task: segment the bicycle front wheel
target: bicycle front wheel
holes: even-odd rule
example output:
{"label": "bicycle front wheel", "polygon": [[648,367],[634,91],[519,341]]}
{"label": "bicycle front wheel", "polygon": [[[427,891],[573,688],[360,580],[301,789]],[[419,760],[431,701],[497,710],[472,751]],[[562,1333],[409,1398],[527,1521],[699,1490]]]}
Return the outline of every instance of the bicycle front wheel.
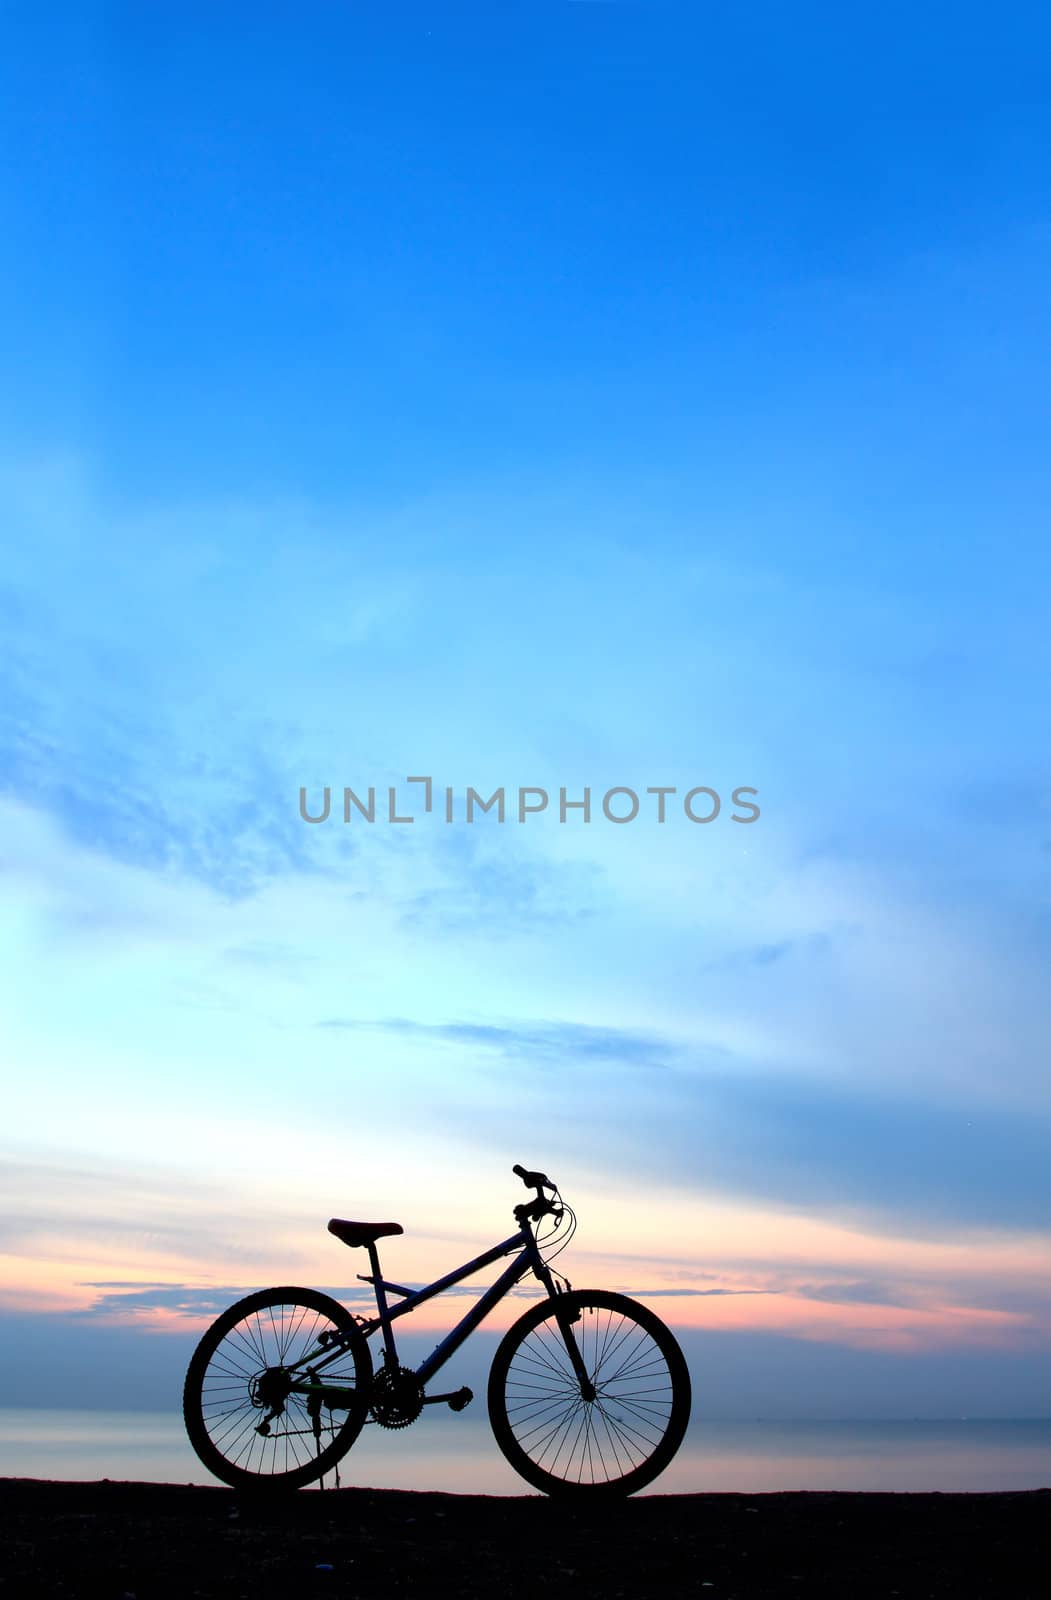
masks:
{"label": "bicycle front wheel", "polygon": [[[666,1325],[649,1309],[617,1292],[571,1291],[536,1305],[513,1325],[498,1348],[489,1377],[488,1410],[496,1441],[508,1461],[529,1483],[545,1492],[592,1496],[633,1493],[653,1480],[669,1463],[682,1442],[690,1414],[691,1392],[688,1368],[679,1345]],[[586,1394],[571,1361],[560,1319],[565,1320],[582,1358],[594,1397]]]}
{"label": "bicycle front wheel", "polygon": [[[184,1386],[183,1411],[190,1442],[204,1465],[224,1482],[238,1488],[297,1488],[325,1474],[353,1444],[366,1418],[372,1361],[364,1337],[347,1309],[327,1295],[308,1289],[285,1287],[258,1292],[233,1305],[206,1331],[191,1361]],[[316,1377],[309,1370],[319,1363]]]}

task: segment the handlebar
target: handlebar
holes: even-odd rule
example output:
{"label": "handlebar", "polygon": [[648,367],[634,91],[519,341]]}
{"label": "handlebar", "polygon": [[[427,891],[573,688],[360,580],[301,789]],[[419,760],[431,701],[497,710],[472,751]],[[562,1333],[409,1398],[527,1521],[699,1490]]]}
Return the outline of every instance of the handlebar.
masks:
{"label": "handlebar", "polygon": [[557,1195],[557,1186],[543,1173],[528,1170],[517,1164],[512,1169],[515,1174],[521,1178],[526,1187],[536,1189],[536,1199],[513,1207],[515,1219],[521,1224],[527,1219],[537,1222],[547,1215],[561,1215],[561,1207],[542,1193],[545,1188],[550,1189],[553,1197]]}
{"label": "handlebar", "polygon": [[512,1169],[513,1173],[521,1178],[525,1186],[536,1188],[538,1193],[544,1186],[557,1193],[557,1186],[543,1173],[527,1170],[517,1163]]}

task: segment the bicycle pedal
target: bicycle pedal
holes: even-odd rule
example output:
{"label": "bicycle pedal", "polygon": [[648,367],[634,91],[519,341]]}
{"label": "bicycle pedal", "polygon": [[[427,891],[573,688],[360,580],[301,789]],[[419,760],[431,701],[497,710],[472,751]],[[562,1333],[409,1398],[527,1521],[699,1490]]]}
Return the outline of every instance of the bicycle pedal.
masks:
{"label": "bicycle pedal", "polygon": [[450,1409],[457,1412],[462,1411],[473,1399],[473,1392],[469,1387],[464,1387],[449,1397],[448,1404]]}

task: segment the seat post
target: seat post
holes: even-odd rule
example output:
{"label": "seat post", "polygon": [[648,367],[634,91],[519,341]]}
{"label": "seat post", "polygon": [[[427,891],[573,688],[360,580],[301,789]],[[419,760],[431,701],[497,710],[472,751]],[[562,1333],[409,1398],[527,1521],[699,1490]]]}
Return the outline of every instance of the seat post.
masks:
{"label": "seat post", "polygon": [[397,1366],[398,1362],[395,1341],[392,1327],[388,1319],[388,1306],[386,1293],[382,1277],[377,1248],[374,1241],[367,1246],[378,1312],[381,1320],[387,1364],[392,1367]]}

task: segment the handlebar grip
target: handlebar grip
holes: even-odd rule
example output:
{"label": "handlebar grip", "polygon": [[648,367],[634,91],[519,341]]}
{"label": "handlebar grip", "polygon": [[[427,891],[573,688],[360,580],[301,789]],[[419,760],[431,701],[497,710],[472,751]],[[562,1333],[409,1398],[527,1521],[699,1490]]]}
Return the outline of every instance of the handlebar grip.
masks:
{"label": "handlebar grip", "polygon": [[521,1178],[524,1184],[528,1187],[534,1188],[539,1192],[544,1186],[554,1191],[557,1186],[543,1173],[525,1170],[519,1163],[512,1168],[513,1173]]}

